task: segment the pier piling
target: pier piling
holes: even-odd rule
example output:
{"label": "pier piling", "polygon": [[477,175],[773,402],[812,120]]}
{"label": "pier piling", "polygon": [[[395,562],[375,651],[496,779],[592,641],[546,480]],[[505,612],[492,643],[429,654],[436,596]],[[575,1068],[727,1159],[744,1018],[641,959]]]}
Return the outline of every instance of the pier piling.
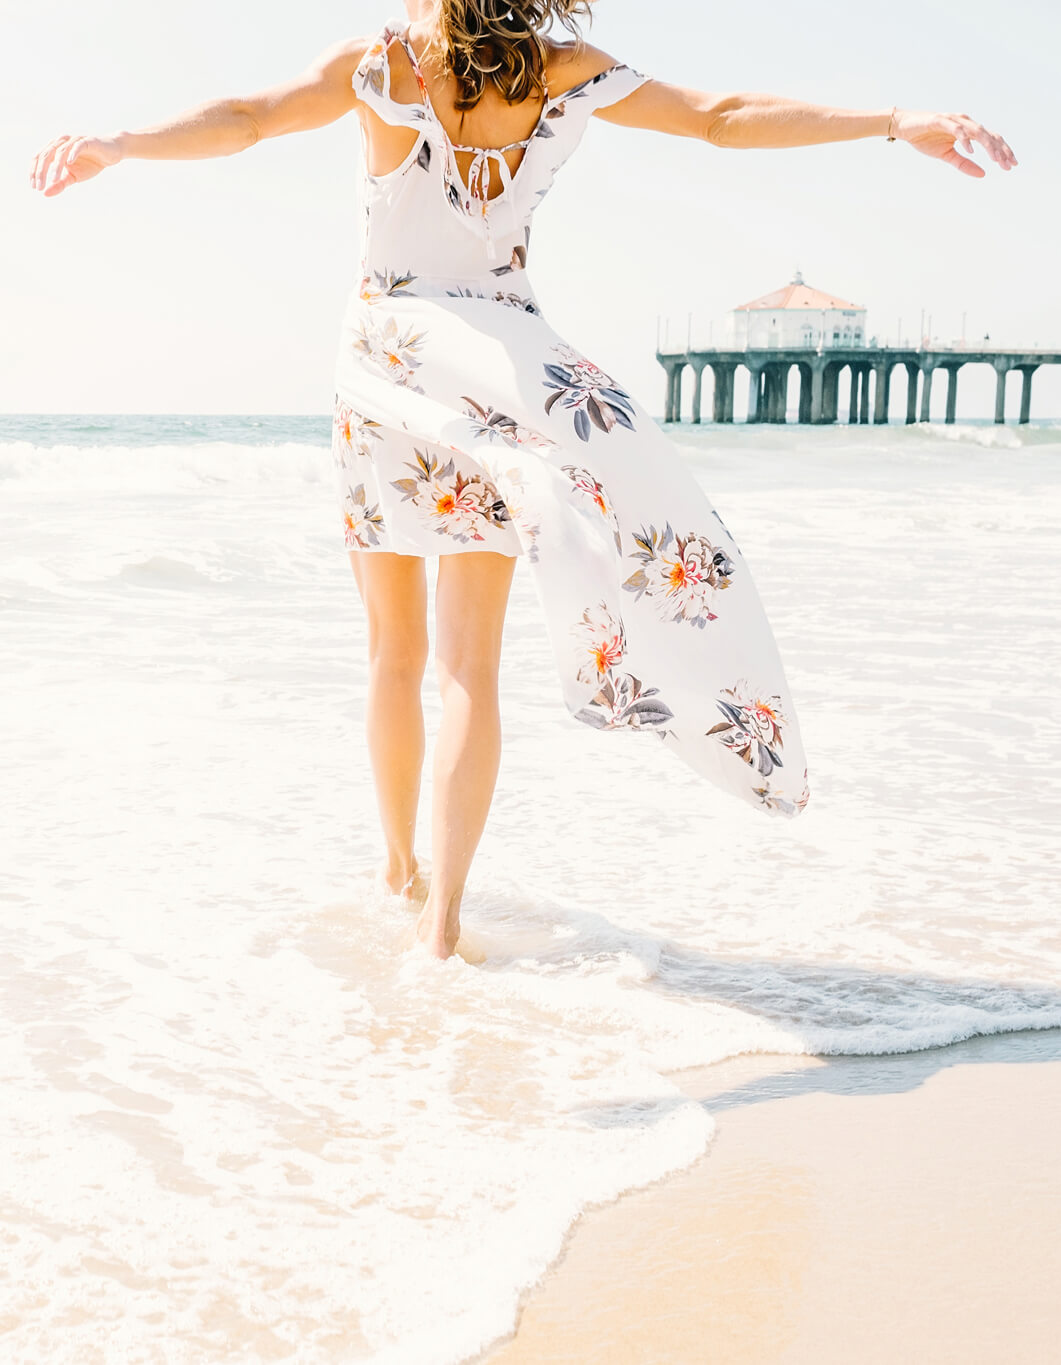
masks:
{"label": "pier piling", "polygon": [[[748,373],[747,422],[786,423],[788,378],[793,365],[800,379],[796,421],[801,424],[830,424],[838,421],[840,372],[847,367],[850,379],[847,419],[849,423],[888,423],[892,372],[901,365],[907,376],[905,423],[930,420],[933,371],[940,367],[947,371],[945,423],[956,421],[958,372],[966,364],[989,363],[996,372],[995,423],[1004,423],[1006,375],[1016,369],[1022,376],[1019,424],[1030,421],[1032,375],[1041,364],[1061,364],[1061,352],[1038,350],[858,347],[747,349],[713,348],[655,353],[666,374],[664,421],[682,421],[682,380],[686,366],[694,370],[690,420],[698,424],[702,419],[704,369],[710,368],[713,377],[712,422],[733,423],[736,370],[743,365]],[[873,389],[871,418],[871,374]]]}

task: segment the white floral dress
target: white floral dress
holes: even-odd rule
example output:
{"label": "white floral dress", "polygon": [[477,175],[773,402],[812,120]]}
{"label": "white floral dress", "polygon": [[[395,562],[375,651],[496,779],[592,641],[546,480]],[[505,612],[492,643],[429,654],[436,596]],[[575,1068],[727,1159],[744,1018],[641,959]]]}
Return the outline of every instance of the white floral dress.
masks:
{"label": "white floral dress", "polygon": [[[389,20],[353,76],[356,95],[388,124],[412,128],[418,136],[401,166],[382,176],[365,173],[361,276],[345,311],[336,366],[333,448],[346,548],[423,556],[484,550],[527,558],[544,612],[566,704],[575,718],[598,729],[652,731],[692,767],[720,787],[770,813],[794,817],[808,800],[807,769],[796,716],[768,620],[739,548],[671,442],[640,403],[551,328],[540,312],[526,270],[532,214],[582,136],[591,112],[626,97],[649,78],[621,63],[546,101],[514,173],[498,149],[460,148],[474,155],[467,182],[431,102],[403,21]],[[390,96],[391,44],[397,41],[417,78],[420,102],[398,102]],[[502,191],[489,199],[489,177],[501,176]]]}

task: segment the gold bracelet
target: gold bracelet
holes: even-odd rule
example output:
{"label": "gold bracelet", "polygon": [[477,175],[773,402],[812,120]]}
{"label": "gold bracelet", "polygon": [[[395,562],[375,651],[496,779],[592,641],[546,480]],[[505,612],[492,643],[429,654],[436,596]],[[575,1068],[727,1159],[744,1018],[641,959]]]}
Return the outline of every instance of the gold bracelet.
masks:
{"label": "gold bracelet", "polygon": [[892,142],[896,140],[895,136],[892,133],[892,126],[897,108],[897,106],[893,106],[889,120],[888,133],[886,140]]}

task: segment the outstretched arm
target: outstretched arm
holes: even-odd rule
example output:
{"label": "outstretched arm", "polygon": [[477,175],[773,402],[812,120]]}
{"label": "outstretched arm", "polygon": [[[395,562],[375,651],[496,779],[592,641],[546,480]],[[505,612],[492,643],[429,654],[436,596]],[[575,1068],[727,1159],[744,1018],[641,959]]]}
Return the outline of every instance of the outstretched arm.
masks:
{"label": "outstretched arm", "polygon": [[106,168],[128,158],[178,160],[226,156],[246,149],[264,138],[321,127],[340,118],[358,104],[351,85],[353,74],[367,47],[368,40],[358,38],[332,45],[293,80],[244,98],[222,98],[194,106],[166,122],[137,131],[122,131],[103,137],[61,135],[45,146],[35,157],[30,174],[31,185],[51,198],[72,184],[87,181]]}
{"label": "outstretched arm", "polygon": [[974,142],[979,142],[998,165],[1007,171],[1018,163],[1005,140],[965,114],[897,109],[863,110],[837,108],[764,93],[710,93],[674,86],[653,79],[620,101],[595,111],[598,117],[614,123],[702,139],[722,148],[784,148],[890,135],[931,157],[937,158],[978,179],[985,175],[983,168],[958,152],[956,142],[972,155]]}

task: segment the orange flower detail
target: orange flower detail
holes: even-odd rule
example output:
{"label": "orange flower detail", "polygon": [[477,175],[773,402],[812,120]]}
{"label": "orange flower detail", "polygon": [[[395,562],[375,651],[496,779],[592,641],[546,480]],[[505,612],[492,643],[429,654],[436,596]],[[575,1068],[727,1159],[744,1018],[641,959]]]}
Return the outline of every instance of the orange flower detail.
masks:
{"label": "orange flower detail", "polygon": [[608,640],[601,640],[591,647],[591,652],[598,672],[602,677],[609,668],[618,663],[623,658],[623,650],[620,638],[616,636]]}
{"label": "orange flower detail", "polygon": [[700,581],[700,577],[694,566],[689,565],[681,559],[664,562],[670,564],[666,574],[667,589],[668,593],[677,593],[689,587],[692,583]]}

